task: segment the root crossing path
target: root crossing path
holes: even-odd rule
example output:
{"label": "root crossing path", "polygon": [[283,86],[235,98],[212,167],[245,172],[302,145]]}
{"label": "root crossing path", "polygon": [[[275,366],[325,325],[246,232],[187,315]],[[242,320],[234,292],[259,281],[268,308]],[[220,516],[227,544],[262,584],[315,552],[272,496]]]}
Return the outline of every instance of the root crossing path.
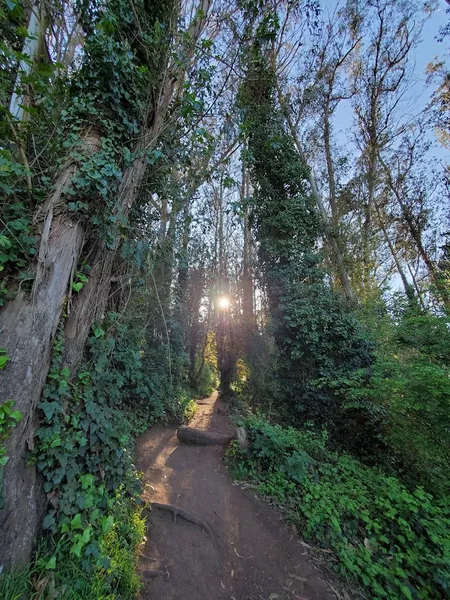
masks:
{"label": "root crossing path", "polygon": [[[144,473],[145,501],[173,505],[182,509],[180,515],[155,505],[149,514],[147,540],[141,556],[139,569],[143,584],[140,600],[334,600],[336,596],[321,573],[311,561],[297,534],[284,524],[281,517],[275,509],[256,498],[252,489],[236,485],[223,462],[224,449],[212,446],[192,446],[178,443],[175,427],[151,428],[137,443],[137,468]],[[206,400],[199,401],[198,412],[190,426],[222,434],[232,433],[232,429],[226,417],[217,413],[220,403],[216,391]],[[193,522],[183,517],[183,513],[197,517],[199,522]],[[205,522],[213,534],[198,524]]]}

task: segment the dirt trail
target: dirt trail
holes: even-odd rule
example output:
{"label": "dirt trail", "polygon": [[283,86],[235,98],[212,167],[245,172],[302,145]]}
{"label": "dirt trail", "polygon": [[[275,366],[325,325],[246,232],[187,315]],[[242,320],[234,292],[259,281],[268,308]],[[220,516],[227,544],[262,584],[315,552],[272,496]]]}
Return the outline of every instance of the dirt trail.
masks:
{"label": "dirt trail", "polygon": [[[276,510],[256,498],[252,492],[235,485],[223,462],[223,449],[215,447],[198,447],[179,444],[176,437],[176,427],[150,429],[137,443],[137,468],[144,473],[145,500],[174,504],[195,514],[208,523],[213,532],[214,540],[203,529],[180,518],[174,522],[171,513],[154,508],[148,519],[148,537],[140,562],[140,571],[144,584],[140,600],[332,600],[336,598],[310,560],[297,535],[284,525]],[[227,434],[232,430],[227,418],[217,413],[218,396],[216,391],[208,400],[202,400],[191,426]],[[169,577],[148,578],[144,573],[150,570],[163,570]]]}

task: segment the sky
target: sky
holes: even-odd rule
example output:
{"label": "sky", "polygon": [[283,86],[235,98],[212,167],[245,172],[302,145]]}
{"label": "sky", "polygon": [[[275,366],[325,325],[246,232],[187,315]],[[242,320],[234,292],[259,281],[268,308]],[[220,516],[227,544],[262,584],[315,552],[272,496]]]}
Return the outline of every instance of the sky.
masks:
{"label": "sky", "polygon": [[[415,49],[413,54],[415,65],[416,81],[411,89],[411,107],[416,114],[423,110],[429,101],[436,84],[426,85],[426,66],[437,57],[450,61],[445,55],[449,50],[450,39],[440,42],[436,39],[440,28],[450,21],[450,13],[446,13],[446,9],[450,7],[445,0],[437,0],[437,9],[426,22],[422,34],[422,40],[419,47]],[[351,127],[353,116],[352,110],[343,102],[338,108],[336,115],[336,121],[338,138],[349,140],[344,131]],[[450,162],[450,152],[439,144],[433,135],[433,143],[432,154],[440,160]],[[335,10],[337,0],[322,0],[322,5],[324,12]]]}

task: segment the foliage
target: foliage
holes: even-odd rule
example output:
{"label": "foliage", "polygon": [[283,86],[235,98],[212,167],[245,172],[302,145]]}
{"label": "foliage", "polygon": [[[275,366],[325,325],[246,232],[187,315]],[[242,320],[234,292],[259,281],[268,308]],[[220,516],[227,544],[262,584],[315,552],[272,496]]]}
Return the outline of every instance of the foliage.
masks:
{"label": "foliage", "polygon": [[217,386],[218,384],[218,379],[217,370],[211,362],[207,361],[206,359],[200,371],[201,360],[198,356],[196,359],[195,366],[196,372],[199,374],[195,382],[194,393],[201,398],[208,397]]}
{"label": "foliage", "polygon": [[192,420],[196,413],[198,409],[198,406],[196,402],[192,399],[188,401],[187,402],[184,409],[184,419],[183,419],[187,424],[191,420]]}
{"label": "foliage", "polygon": [[185,392],[172,388],[178,383],[169,379],[165,361],[161,362],[161,350],[133,320],[132,314],[128,319],[111,312],[101,326],[95,326],[89,340],[85,366],[71,379],[69,370],[63,366],[63,338],[60,333],[54,346],[52,366],[39,408],[41,412],[40,426],[36,433],[37,444],[34,459],[44,479],[44,490],[49,501],[49,509],[43,523],[44,531],[52,534],[55,541],[54,553],[55,561],[70,564],[76,558],[76,568],[58,570],[54,585],[64,585],[68,591],[81,576],[80,587],[104,593],[105,585],[124,589],[115,598],[131,598],[137,587],[134,550],[143,537],[142,523],[134,507],[140,504],[140,483],[133,464],[134,438],[158,420],[176,419],[180,422],[192,416],[196,407]]}
{"label": "foliage", "polygon": [[360,372],[349,389],[349,398],[358,401],[361,396],[369,397],[374,404],[382,409],[386,423],[385,432],[392,450],[387,456],[379,455],[378,460],[382,463],[391,465],[409,485],[422,485],[433,494],[447,496],[450,491],[448,473],[450,462],[449,447],[450,415],[450,399],[448,382],[450,373],[450,336],[447,321],[444,317],[404,310],[401,302],[396,301],[393,306],[393,315],[386,313],[370,321],[374,338],[378,341],[376,362],[371,369],[370,379],[365,371]]}
{"label": "foliage", "polygon": [[140,581],[136,574],[137,548],[142,542],[146,531],[145,520],[140,517],[140,509],[131,506],[128,499],[118,492],[111,504],[111,515],[114,525],[100,535],[99,544],[110,558],[110,565],[95,568],[93,572],[85,572],[67,551],[67,543],[55,543],[54,539],[41,540],[33,563],[24,570],[0,575],[0,596],[6,600],[50,600],[57,597],[63,600],[90,600],[101,598],[120,600],[133,600],[140,588]]}
{"label": "foliage", "polygon": [[236,477],[251,479],[259,484],[260,492],[284,504],[289,508],[290,516],[307,539],[314,540],[321,546],[332,548],[339,560],[339,570],[354,577],[374,599],[389,598],[425,599],[446,597],[450,589],[450,513],[448,504],[437,501],[420,487],[410,491],[396,478],[388,476],[379,470],[363,465],[351,456],[330,451],[327,446],[327,436],[324,430],[320,435],[310,430],[297,430],[269,424],[264,417],[251,416],[240,423],[246,427],[250,443],[249,452],[240,450],[235,441],[230,447],[227,456]]}
{"label": "foliage", "polygon": [[[0,404],[0,509],[4,508],[3,491],[3,470],[8,461],[8,457],[6,454],[6,448],[4,445],[5,440],[7,439],[11,431],[23,417],[19,410],[13,410],[14,402],[13,400],[9,400]],[[0,349],[0,369],[2,369],[7,360],[2,361],[1,359],[7,359],[6,353]]]}
{"label": "foliage", "polygon": [[[326,424],[335,442],[364,455],[374,454],[382,444],[380,416],[368,400],[363,398],[349,407],[345,406],[346,392],[355,372],[373,363],[372,344],[349,306],[331,288],[320,265],[321,257],[317,247],[322,227],[308,184],[307,170],[294,146],[292,138],[285,130],[275,102],[275,75],[270,66],[270,49],[264,46],[268,30],[274,29],[273,23],[264,20],[260,26],[264,31],[249,52],[247,79],[240,92],[240,105],[243,115],[243,133],[248,142],[248,150],[243,157],[254,181],[255,191],[250,207],[258,246],[258,261],[269,302],[272,321],[270,329],[278,351],[275,376],[279,382],[278,397],[273,399],[286,422],[297,424],[311,419],[319,425]],[[358,438],[353,440],[348,432],[358,430]]]}
{"label": "foliage", "polygon": [[204,342],[204,347],[201,355],[197,354],[194,361],[193,372],[191,376],[191,384],[195,395],[201,398],[208,397],[219,384],[218,377],[217,341],[215,332],[207,331],[205,334],[206,338]]}

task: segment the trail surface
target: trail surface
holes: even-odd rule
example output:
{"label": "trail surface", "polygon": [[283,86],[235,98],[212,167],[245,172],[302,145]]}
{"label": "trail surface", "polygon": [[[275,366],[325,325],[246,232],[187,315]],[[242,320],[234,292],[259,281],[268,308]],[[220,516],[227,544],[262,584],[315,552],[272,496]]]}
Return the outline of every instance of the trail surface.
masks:
{"label": "trail surface", "polygon": [[[251,489],[243,489],[234,483],[223,462],[223,449],[215,447],[198,447],[179,444],[176,435],[176,427],[151,428],[137,443],[137,468],[144,473],[145,499],[149,501],[174,504],[198,516],[209,525],[213,533],[213,539],[204,529],[181,518],[174,519],[170,512],[154,508],[149,515],[147,540],[140,562],[140,571],[144,585],[140,600],[333,600],[337,599],[308,556],[297,535],[285,525],[277,511],[272,507],[257,499]],[[191,426],[220,433],[227,433],[233,431],[226,417],[218,414],[219,396],[215,391],[210,398],[201,401]],[[149,577],[148,571],[164,571],[166,576]]]}

